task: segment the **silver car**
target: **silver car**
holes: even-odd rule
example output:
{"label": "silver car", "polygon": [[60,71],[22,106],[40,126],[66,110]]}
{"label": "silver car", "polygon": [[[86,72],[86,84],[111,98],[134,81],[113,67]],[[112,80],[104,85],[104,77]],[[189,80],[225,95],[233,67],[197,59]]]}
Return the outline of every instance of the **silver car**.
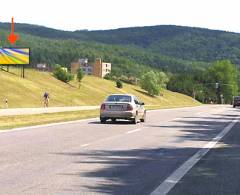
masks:
{"label": "silver car", "polygon": [[108,97],[105,102],[102,103],[100,110],[100,119],[101,123],[105,123],[108,119],[110,119],[114,122],[118,119],[130,120],[131,121],[135,124],[140,120],[141,122],[145,122],[146,120],[146,111],[144,107],[144,103],[139,101],[137,97],[133,95],[125,94],[115,94],[108,96]]}

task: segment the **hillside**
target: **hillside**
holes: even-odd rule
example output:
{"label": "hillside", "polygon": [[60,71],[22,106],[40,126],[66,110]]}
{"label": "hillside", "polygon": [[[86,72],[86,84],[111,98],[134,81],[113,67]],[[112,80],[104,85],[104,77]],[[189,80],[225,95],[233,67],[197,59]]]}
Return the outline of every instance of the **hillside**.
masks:
{"label": "hillside", "polygon": [[[20,32],[21,39],[16,43],[17,47],[31,47],[31,65],[33,66],[39,63],[46,63],[51,66],[55,64],[60,64],[69,67],[70,63],[82,57],[87,57],[92,63],[96,58],[101,57],[105,61],[110,61],[113,65],[113,73],[118,76],[127,75],[138,77],[144,72],[150,69],[160,69],[173,72],[184,72],[186,71],[191,72],[196,70],[203,69],[206,65],[206,63],[188,61],[153,53],[142,48],[134,46],[112,45],[105,44],[92,41],[85,41],[70,39],[56,39],[58,34],[57,33],[55,38],[45,38]],[[0,46],[10,46],[7,40],[8,32],[0,29],[1,38],[0,41]]]}
{"label": "hillside", "polygon": [[[200,104],[190,97],[177,93],[172,92],[165,90],[163,92],[163,96],[154,98],[149,96],[137,86],[125,84],[124,85],[123,89],[117,89],[114,82],[90,76],[84,77],[80,89],[78,89],[78,82],[73,82],[70,84],[66,84],[55,79],[50,73],[44,72],[40,72],[30,69],[26,71],[26,79],[23,79],[18,76],[20,70],[16,69],[11,70],[15,74],[0,71],[0,81],[1,85],[0,92],[0,99],[8,98],[9,103],[9,107],[43,107],[42,96],[46,90],[50,93],[51,101],[50,106],[65,106],[88,105],[99,105],[105,99],[107,95],[114,93],[129,93],[137,95],[143,101],[148,105],[148,108],[173,107],[198,105]],[[3,104],[2,100],[2,103],[1,108]]]}
{"label": "hillside", "polygon": [[160,26],[139,27],[129,28],[125,28],[113,30],[95,31],[79,31],[75,32],[83,39],[81,40],[95,41],[108,44],[127,45],[132,45],[140,47],[157,54],[160,54],[177,58],[184,60],[197,61],[211,62],[216,60],[225,59],[231,59],[236,63],[240,64],[240,34],[222,31],[213,30],[207,29],[178,26],[162,25]]}
{"label": "hillside", "polygon": [[[150,70],[159,71],[164,71],[170,78],[167,88],[173,91],[191,95],[194,87],[200,83],[215,82],[219,82],[219,78],[212,80],[206,77],[206,72],[209,66],[213,65],[217,60],[228,59],[233,62],[234,71],[238,70],[236,66],[240,66],[240,34],[228,32],[197,28],[174,26],[159,26],[141,27],[96,31],[77,31],[73,32],[57,30],[40,26],[25,24],[16,24],[16,32],[20,34],[20,40],[16,42],[16,47],[31,47],[31,67],[35,66],[39,63],[46,63],[52,68],[56,63],[69,68],[72,62],[84,57],[88,58],[91,64],[95,59],[100,57],[104,61],[112,63],[112,75],[126,81],[133,79],[138,79],[146,72]],[[218,99],[211,87],[202,87],[196,95],[197,99],[203,101],[209,98]],[[4,24],[0,23],[0,45],[5,47],[10,46],[7,40],[7,35],[9,34],[10,24]],[[235,94],[226,93],[227,96]]]}
{"label": "hillside", "polygon": [[[16,24],[16,31],[35,36],[45,38],[56,39],[61,40],[72,39],[89,43],[101,43],[110,46],[122,46],[126,48],[138,49],[145,54],[141,56],[148,55],[147,59],[140,60],[146,65],[153,65],[157,67],[167,66],[168,69],[176,63],[181,65],[182,63],[186,64],[190,62],[202,62],[201,66],[205,63],[210,63],[217,60],[224,59],[230,59],[235,63],[240,64],[240,34],[236,33],[198,28],[196,28],[168,25],[141,27],[126,28],[110,30],[92,31],[76,31],[74,32],[57,30],[40,26],[24,24]],[[9,24],[5,23],[0,23],[1,29],[9,30]],[[135,62],[139,63],[139,60],[132,54],[125,56],[131,59]],[[175,63],[171,63],[171,58]],[[170,59],[164,60],[169,57]],[[180,60],[185,60],[184,62]]]}

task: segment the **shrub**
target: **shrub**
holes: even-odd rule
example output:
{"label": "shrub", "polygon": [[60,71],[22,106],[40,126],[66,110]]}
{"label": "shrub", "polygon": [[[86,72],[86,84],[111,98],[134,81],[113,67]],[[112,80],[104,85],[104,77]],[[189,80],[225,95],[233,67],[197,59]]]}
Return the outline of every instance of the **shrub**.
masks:
{"label": "shrub", "polygon": [[80,67],[77,71],[77,78],[78,82],[81,82],[84,76],[84,73],[82,69]]}
{"label": "shrub", "polygon": [[119,77],[120,80],[126,83],[132,84],[135,85],[137,84],[137,78],[132,76],[128,76],[122,75]]}
{"label": "shrub", "polygon": [[77,79],[79,83],[79,87],[80,89],[82,78],[83,80],[84,74],[84,73],[82,69],[80,67],[77,71]]}
{"label": "shrub", "polygon": [[112,77],[110,73],[109,73],[105,75],[104,78],[104,79],[108,80],[112,80]]}
{"label": "shrub", "polygon": [[123,88],[123,84],[121,80],[117,80],[116,83],[116,87],[119,88]]}
{"label": "shrub", "polygon": [[153,96],[155,95],[159,95],[161,89],[166,87],[166,83],[168,82],[168,78],[165,73],[162,72],[156,73],[153,71],[151,71],[146,73],[141,77],[140,82],[140,84],[141,88],[147,91],[149,95]]}
{"label": "shrub", "polygon": [[62,81],[66,83],[71,82],[69,81],[73,80],[74,76],[70,73],[68,72],[66,68],[65,68],[60,65],[55,65],[54,71],[53,74],[56,79],[57,77],[57,79]]}

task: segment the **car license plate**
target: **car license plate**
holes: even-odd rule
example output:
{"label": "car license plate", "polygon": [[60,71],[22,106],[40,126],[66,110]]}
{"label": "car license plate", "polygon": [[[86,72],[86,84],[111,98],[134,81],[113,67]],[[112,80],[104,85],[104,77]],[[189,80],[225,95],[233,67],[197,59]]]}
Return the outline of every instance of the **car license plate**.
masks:
{"label": "car license plate", "polygon": [[111,108],[110,109],[118,111],[122,110],[122,106],[117,105],[113,105],[109,107]]}

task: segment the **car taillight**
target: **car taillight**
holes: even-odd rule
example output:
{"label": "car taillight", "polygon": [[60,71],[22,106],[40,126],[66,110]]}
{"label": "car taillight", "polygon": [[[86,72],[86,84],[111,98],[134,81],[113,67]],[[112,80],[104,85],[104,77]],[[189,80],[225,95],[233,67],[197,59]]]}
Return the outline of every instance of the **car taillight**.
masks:
{"label": "car taillight", "polygon": [[128,104],[127,106],[127,110],[130,111],[134,110],[133,109],[132,105]]}
{"label": "car taillight", "polygon": [[107,105],[103,104],[101,106],[101,110],[105,110],[106,106]]}

